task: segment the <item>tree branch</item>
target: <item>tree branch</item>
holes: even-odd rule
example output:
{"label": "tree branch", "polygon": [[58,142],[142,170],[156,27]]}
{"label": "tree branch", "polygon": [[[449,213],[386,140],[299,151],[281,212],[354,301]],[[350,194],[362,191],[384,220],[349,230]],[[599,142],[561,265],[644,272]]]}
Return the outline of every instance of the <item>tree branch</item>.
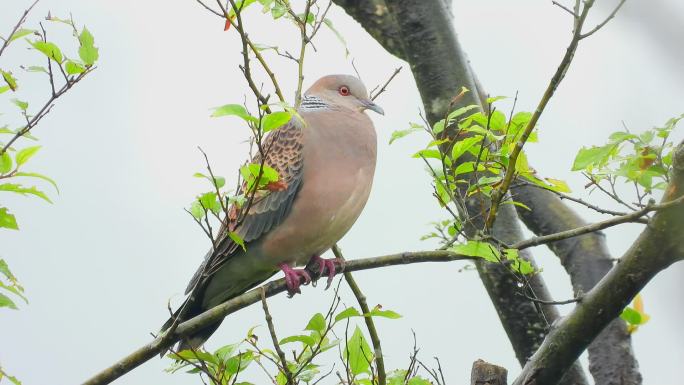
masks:
{"label": "tree branch", "polygon": [[[265,284],[249,291],[209,310],[187,321],[180,323],[171,335],[162,335],[128,355],[109,367],[87,380],[82,384],[89,385],[108,384],[127,373],[171,346],[185,336],[191,335],[204,328],[221,320],[226,316],[261,300],[261,291],[263,290],[267,298],[286,291],[285,279],[283,278]],[[366,270],[398,265],[428,262],[447,262],[459,260],[472,260],[476,258],[447,251],[420,251],[418,252],[407,252],[371,258],[357,259],[346,262],[344,269],[348,272]]]}
{"label": "tree branch", "polygon": [[35,0],[23,13],[19,20],[10,33],[4,40],[3,44],[0,48],[0,57],[11,41],[12,37],[25,21],[27,16],[36,4],[37,4],[38,0]]}
{"label": "tree branch", "polygon": [[507,168],[501,185],[492,194],[492,204],[486,222],[486,228],[491,228],[497,214],[498,208],[503,198],[506,194],[514,178],[518,157],[540,118],[548,103],[550,101],[570,66],[582,36],[582,28],[590,10],[593,6],[594,0],[585,0],[582,10],[575,22],[575,26],[572,39],[568,46],[559,66],[550,81],[540,101],[517,143],[510,154]]}
{"label": "tree branch", "polygon": [[[684,259],[684,239],[681,235],[681,230],[684,226],[684,205],[672,205],[655,214],[652,220],[632,246],[603,279],[591,290],[568,316],[564,317],[550,333],[539,350],[526,365],[513,385],[524,385],[539,384],[551,385],[557,383],[565,371],[610,322],[614,320],[629,303],[654,276],[674,263]],[[676,202],[684,196],[684,141],[674,150],[673,177],[662,202]]]}
{"label": "tree branch", "polygon": [[656,204],[651,202],[642,209],[629,214],[612,218],[602,221],[551,234],[532,238],[510,245],[510,248],[518,249],[522,250],[527,248],[567,239],[591,233],[597,232],[604,229],[621,224],[634,222],[650,212],[663,210],[682,203],[684,199],[679,198],[674,200],[660,204]]}
{"label": "tree branch", "polygon": [[[364,315],[364,319],[373,345],[376,364],[378,375],[378,385],[386,385],[386,373],[384,363],[384,359],[381,346],[381,342],[367,303],[366,298],[364,294],[349,271],[344,271],[344,278],[352,291]],[[342,261],[346,261],[340,249],[337,245],[334,245],[332,250],[336,257]]]}
{"label": "tree branch", "polygon": [[[474,91],[477,86],[464,53],[455,34],[452,20],[441,0],[393,0],[385,2],[396,23],[396,28],[405,58],[410,65],[422,99],[428,121],[432,124],[445,117],[449,109],[474,104],[480,105],[482,109],[486,108],[476,92],[467,92],[457,103],[453,103],[453,98],[463,86]],[[535,303],[513,293],[520,291],[519,282],[506,266],[489,264],[477,260],[476,264],[481,279],[497,312],[521,365],[538,349],[546,333],[548,325],[557,319],[558,313],[554,307]],[[514,243],[523,240],[515,210],[511,205],[505,205],[495,223],[493,231],[494,237],[508,243]],[[482,216],[476,216],[482,209],[479,197],[475,194],[466,203],[466,213],[461,213],[464,218],[477,218],[465,229],[471,237],[477,229],[483,227]],[[547,301],[552,299],[540,274],[529,278],[528,288],[534,292],[534,297]],[[567,383],[587,384],[581,369],[578,365]],[[454,139],[455,130],[447,128],[445,132]],[[523,251],[522,258],[532,261],[531,256]],[[463,156],[460,160],[466,161]]]}

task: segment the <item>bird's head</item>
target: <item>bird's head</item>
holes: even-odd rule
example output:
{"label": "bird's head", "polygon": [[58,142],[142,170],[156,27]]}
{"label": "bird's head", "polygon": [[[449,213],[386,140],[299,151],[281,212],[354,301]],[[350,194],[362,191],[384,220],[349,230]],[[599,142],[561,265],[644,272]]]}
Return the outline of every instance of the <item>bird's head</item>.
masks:
{"label": "bird's head", "polygon": [[384,110],[370,99],[365,86],[357,77],[349,75],[328,75],[317,80],[304,94],[318,97],[329,103],[358,111],[371,110],[384,115]]}

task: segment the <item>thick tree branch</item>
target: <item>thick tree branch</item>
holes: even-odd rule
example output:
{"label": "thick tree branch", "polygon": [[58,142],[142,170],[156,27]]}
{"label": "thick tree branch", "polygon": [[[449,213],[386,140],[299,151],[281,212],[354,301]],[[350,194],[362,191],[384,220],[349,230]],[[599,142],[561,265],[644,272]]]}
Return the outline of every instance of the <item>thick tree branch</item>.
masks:
{"label": "thick tree branch", "polygon": [[[472,104],[484,105],[476,92],[468,92],[454,105],[453,98],[463,86],[475,91],[476,84],[467,60],[454,32],[452,19],[441,0],[393,0],[385,2],[396,23],[404,57],[410,65],[420,93],[428,120],[432,124],[445,117],[449,109]],[[535,352],[542,342],[548,326],[559,316],[553,305],[540,305],[514,293],[520,290],[518,281],[505,266],[488,264],[480,262],[475,262],[481,278],[512,344],[521,365]],[[494,237],[507,243],[513,243],[523,240],[514,208],[506,204],[497,219],[493,231]],[[472,236],[476,228],[483,228],[481,217],[475,216],[482,210],[480,198],[476,196],[466,202],[464,218],[481,218],[466,229]],[[540,274],[529,278],[528,290],[532,291],[531,295],[545,301],[552,300]],[[568,380],[568,384],[586,384],[581,368],[578,366]],[[532,261],[530,254],[522,253],[522,257]],[[453,130],[446,129],[447,135],[454,135]]]}
{"label": "thick tree branch", "polygon": [[[108,384],[164,351],[185,336],[191,335],[204,328],[221,320],[228,315],[257,302],[261,301],[261,294],[263,289],[266,298],[286,291],[286,284],[283,278],[262,285],[211,309],[191,319],[180,324],[171,335],[162,335],[118,361],[113,365],[85,381],[83,385]],[[401,265],[426,262],[446,262],[460,260],[471,260],[475,258],[447,251],[421,251],[419,252],[407,252],[371,258],[359,259],[348,261],[345,265],[345,271],[349,272],[372,269],[396,265]]]}
{"label": "thick tree branch", "polygon": [[[675,262],[684,260],[684,237],[680,236],[684,225],[684,205],[677,204],[656,213],[649,224],[615,267],[591,290],[568,316],[563,318],[546,339],[539,350],[526,365],[513,385],[525,385],[540,384],[551,385],[557,383],[564,372],[611,321],[615,319],[625,307],[654,276]],[[674,152],[673,177],[662,202],[676,201],[684,195],[684,142]]]}

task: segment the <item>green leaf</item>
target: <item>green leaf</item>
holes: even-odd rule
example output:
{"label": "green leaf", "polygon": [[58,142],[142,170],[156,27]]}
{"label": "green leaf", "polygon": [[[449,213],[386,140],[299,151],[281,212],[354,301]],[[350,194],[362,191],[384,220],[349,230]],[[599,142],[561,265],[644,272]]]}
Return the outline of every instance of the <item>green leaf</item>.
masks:
{"label": "green leaf", "polygon": [[358,375],[362,373],[369,373],[370,362],[373,358],[372,351],[362,333],[360,328],[356,326],[355,331],[348,341],[344,351],[346,360],[347,360],[351,374]]}
{"label": "green leaf", "polygon": [[326,322],[324,316],[320,313],[316,313],[310,320],[307,325],[305,329],[306,330],[315,331],[320,333],[318,334],[322,334],[326,327]]}
{"label": "green leaf", "polygon": [[42,72],[48,74],[48,71],[42,66],[30,66],[25,70],[28,72]]}
{"label": "green leaf", "polygon": [[504,114],[500,111],[499,110],[495,110],[491,115],[489,119],[489,127],[491,130],[500,131],[504,131],[506,128],[506,118]]}
{"label": "green leaf", "polygon": [[4,259],[0,259],[0,273],[1,273],[9,280],[13,282],[16,282],[16,278],[10,270],[9,267]]}
{"label": "green leaf", "polygon": [[326,17],[323,21],[324,25],[330,29],[335,35],[339,41],[343,44],[345,51],[345,55],[349,56],[349,51],[346,40],[345,39],[341,33],[335,28],[332,22],[332,21],[327,18]]}
{"label": "green leaf", "polygon": [[8,152],[4,152],[0,157],[0,174],[5,174],[11,171],[13,167],[13,162],[11,157]]}
{"label": "green leaf", "polygon": [[248,113],[246,109],[242,105],[234,104],[229,104],[218,107],[216,107],[210,117],[235,116],[242,118],[243,120],[258,123],[258,119]]}
{"label": "green leaf", "polygon": [[610,142],[613,143],[617,144],[625,141],[638,138],[639,137],[635,135],[627,132],[613,132],[609,137]]}
{"label": "green leaf", "polygon": [[13,175],[16,177],[29,177],[41,179],[48,182],[49,183],[54,187],[57,193],[59,193],[59,189],[58,186],[54,180],[42,174],[30,172],[18,172]]}
{"label": "green leaf", "polygon": [[244,166],[240,168],[241,175],[246,182],[247,180],[247,191],[251,191],[253,188],[255,183],[257,183],[257,188],[262,188],[270,183],[279,181],[279,173],[272,167],[253,163]]}
{"label": "green leaf", "polygon": [[455,161],[456,160],[468,151],[474,146],[479,143],[483,140],[483,136],[477,135],[475,136],[469,137],[462,140],[456,142],[452,148],[451,159]]}
{"label": "green leaf", "polygon": [[8,209],[3,207],[0,207],[0,228],[6,228],[16,230],[18,230],[18,226],[14,215],[9,213]]}
{"label": "green leaf", "polygon": [[77,62],[70,60],[68,60],[65,65],[65,69],[67,73],[68,74],[73,75],[82,73],[86,71],[86,68],[81,64]]}
{"label": "green leaf", "polygon": [[545,178],[546,181],[551,184],[552,188],[550,188],[551,190],[564,193],[569,193],[572,191],[571,190],[566,182],[561,180],[550,178]]}
{"label": "green leaf", "polygon": [[246,251],[246,248],[244,240],[236,233],[231,231],[227,233],[229,234],[228,235],[231,239],[234,242],[238,245],[244,250],[242,251]]}
{"label": "green leaf", "polygon": [[456,253],[468,256],[482,258],[490,262],[499,262],[501,259],[498,251],[490,244],[486,242],[469,240],[466,244],[460,244],[452,246],[451,250]]}
{"label": "green leaf", "polygon": [[514,270],[522,274],[527,275],[535,272],[535,270],[531,263],[527,260],[520,257],[519,250],[515,249],[505,249],[504,251],[507,260],[511,262],[510,266]]}
{"label": "green leaf", "polygon": [[246,351],[230,358],[226,361],[225,366],[226,371],[229,375],[233,375],[245,369],[254,359],[252,351]]}
{"label": "green leaf", "polygon": [[85,26],[79,36],[80,47],[79,48],[79,56],[85,65],[88,67],[92,66],[99,58],[99,49],[94,46],[94,37]]}
{"label": "green leaf", "polygon": [[415,132],[421,131],[425,129],[423,126],[415,123],[410,123],[410,128],[402,130],[397,130],[393,132],[390,139],[389,144],[391,144],[395,141],[406,136]]}
{"label": "green leaf", "polygon": [[51,42],[45,42],[38,40],[30,43],[34,48],[58,63],[62,63],[63,59],[63,56],[58,46]]}
{"label": "green leaf", "polygon": [[580,149],[574,161],[572,168],[573,171],[582,170],[600,165],[606,163],[616,147],[612,144],[599,147],[584,148]]}
{"label": "green leaf", "polygon": [[53,202],[48,198],[46,194],[41,191],[37,190],[35,186],[28,188],[18,184],[4,183],[6,184],[0,184],[0,191],[4,191],[13,192],[22,195],[33,195],[45,200],[50,203]]}
{"label": "green leaf", "polygon": [[222,209],[221,203],[219,201],[216,192],[208,192],[203,194],[198,197],[198,199],[203,208],[207,209],[211,211],[217,215]]}
{"label": "green leaf", "polygon": [[17,167],[23,165],[40,150],[41,146],[31,146],[33,147],[28,147],[21,150],[16,154],[15,158],[16,164],[17,162]]}
{"label": "green leaf", "polygon": [[[454,171],[454,174],[457,176],[462,174],[469,173],[475,171],[475,166],[476,162],[472,161],[467,161],[469,162],[464,162],[458,165]],[[477,172],[482,172],[486,170],[486,167],[480,162],[477,167]]]}
{"label": "green leaf", "polygon": [[620,316],[623,320],[632,325],[638,325],[642,324],[642,318],[641,313],[634,309],[633,308],[627,307],[622,312]]}
{"label": "green leaf", "polygon": [[[236,8],[242,12],[249,6],[255,2],[257,0],[236,0],[235,3]],[[231,8],[229,12],[229,16],[231,20],[236,16],[236,12],[235,9]]]}
{"label": "green leaf", "polygon": [[429,158],[435,159],[442,160],[442,156],[439,150],[433,149],[424,149],[417,152],[413,155],[413,158],[422,158],[431,159]]}
{"label": "green leaf", "polygon": [[486,99],[486,103],[489,104],[491,104],[499,100],[505,99],[508,97],[504,96],[497,96],[493,97],[489,97]]}
{"label": "green leaf", "polygon": [[295,336],[290,336],[283,339],[278,343],[281,344],[281,345],[294,342],[300,342],[306,345],[307,346],[314,346],[316,343],[313,337],[306,335],[293,335]]}
{"label": "green leaf", "polygon": [[13,301],[8,297],[1,293],[0,294],[0,308],[4,307],[8,307],[12,309],[17,309],[17,307]]}
{"label": "green leaf", "polygon": [[415,376],[411,378],[408,381],[407,385],[432,385],[432,383],[430,381],[419,376]]}
{"label": "green leaf", "polygon": [[197,362],[201,360],[218,366],[217,357],[207,352],[200,350],[183,350],[177,353],[171,353],[166,356],[176,360],[186,360],[192,362]]}
{"label": "green leaf", "polygon": [[12,91],[16,91],[17,87],[16,78],[14,78],[11,72],[7,72],[2,70],[0,70],[0,74],[1,73],[3,78],[8,86]]}
{"label": "green leaf", "polygon": [[10,100],[16,105],[23,111],[25,112],[27,109],[29,104],[28,103],[15,98]]}
{"label": "green leaf", "polygon": [[348,318],[353,317],[361,316],[357,309],[353,307],[350,307],[345,309],[339,313],[335,316],[334,321],[337,322]]}
{"label": "green leaf", "polygon": [[20,38],[26,36],[35,32],[35,30],[21,28],[14,32],[9,39],[9,43]]}
{"label": "green leaf", "polygon": [[271,9],[271,13],[273,20],[277,19],[281,17],[287,13],[287,9],[285,5],[280,3],[281,2],[277,2]]}
{"label": "green leaf", "polygon": [[232,344],[226,345],[220,348],[214,352],[214,355],[221,360],[224,361],[229,358],[232,357],[234,352],[239,348],[240,344],[236,343],[237,344]]}
{"label": "green leaf", "polygon": [[443,119],[441,120],[440,120],[433,125],[432,131],[434,135],[441,133],[445,128],[445,120]]}
{"label": "green leaf", "polygon": [[222,188],[225,184],[225,178],[220,176],[214,176],[213,180],[213,182],[211,177],[198,172],[192,175],[195,177],[207,179],[211,184],[217,188]]}
{"label": "green leaf", "polygon": [[479,108],[479,105],[473,105],[470,105],[459,108],[451,112],[447,115],[447,119],[450,123],[457,118],[461,117],[463,115],[467,112],[471,111],[471,110]]}
{"label": "green leaf", "polygon": [[1,87],[0,88],[0,94],[1,94],[11,89],[10,88],[9,86],[3,86]]}
{"label": "green leaf", "polygon": [[376,306],[372,311],[371,309],[370,315],[374,317],[382,317],[392,319],[397,319],[402,317],[401,315],[391,310],[383,310],[380,308]]}
{"label": "green leaf", "polygon": [[284,111],[279,111],[267,115],[262,118],[262,132],[266,133],[274,129],[279,128],[284,125],[290,121],[292,117],[291,113]]}
{"label": "green leaf", "polygon": [[200,202],[196,199],[191,205],[188,211],[189,211],[194,218],[198,220],[202,219],[204,217],[205,213],[205,212]]}

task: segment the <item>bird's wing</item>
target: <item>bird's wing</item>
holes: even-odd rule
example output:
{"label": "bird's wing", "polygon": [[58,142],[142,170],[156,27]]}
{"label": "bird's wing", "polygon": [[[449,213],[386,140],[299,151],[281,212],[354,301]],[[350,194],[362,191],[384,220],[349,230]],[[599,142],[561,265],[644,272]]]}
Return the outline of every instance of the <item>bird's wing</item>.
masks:
{"label": "bird's wing", "polygon": [[[245,203],[249,208],[237,227],[233,229],[249,247],[249,243],[258,239],[282,222],[289,212],[302,183],[303,167],[303,136],[300,124],[293,118],[290,122],[267,135],[262,142],[264,164],[276,170],[280,176],[276,187],[262,196],[263,191],[258,191],[251,203]],[[220,231],[221,237],[217,243],[215,250],[209,252],[202,264],[191,280],[186,290],[186,295],[190,292],[203,274],[210,275],[241,247],[227,235],[225,226]],[[251,164],[261,164],[263,155],[257,154],[252,160]],[[235,227],[237,218],[230,218],[228,228]],[[230,207],[229,213],[239,213],[237,206]],[[249,201],[250,192],[246,191],[246,185],[243,185],[243,192]]]}

